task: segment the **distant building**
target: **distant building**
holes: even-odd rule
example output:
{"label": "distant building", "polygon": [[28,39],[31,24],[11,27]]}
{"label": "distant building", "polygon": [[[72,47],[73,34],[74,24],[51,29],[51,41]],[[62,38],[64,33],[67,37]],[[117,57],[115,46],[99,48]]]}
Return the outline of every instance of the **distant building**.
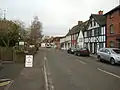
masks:
{"label": "distant building", "polygon": [[111,47],[120,48],[120,5],[116,7],[110,11],[105,14],[105,15],[107,19],[106,23],[107,27],[107,33],[106,31],[107,35],[107,47]]}
{"label": "distant building", "polygon": [[65,36],[60,39],[61,49],[66,50],[70,48],[71,46],[71,40],[70,29],[69,31]]}
{"label": "distant building", "polygon": [[77,45],[79,48],[83,48],[84,46],[84,40],[83,31],[87,30],[86,29],[86,27],[88,23],[88,21],[84,22],[83,23],[79,28],[80,30],[77,41]]}
{"label": "distant building", "polygon": [[58,49],[62,48],[60,46],[60,39],[64,37],[54,37],[53,40],[53,42],[57,49]]}
{"label": "distant building", "polygon": [[82,21],[78,21],[78,25],[74,26],[70,31],[71,39],[71,45],[72,47],[76,47],[77,46],[77,42],[80,31],[80,27],[84,24],[83,23]]}

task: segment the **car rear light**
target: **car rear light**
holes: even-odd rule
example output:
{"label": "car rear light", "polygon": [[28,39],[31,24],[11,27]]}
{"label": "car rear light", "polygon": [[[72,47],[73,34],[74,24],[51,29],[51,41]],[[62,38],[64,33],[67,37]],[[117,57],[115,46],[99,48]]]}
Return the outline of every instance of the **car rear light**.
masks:
{"label": "car rear light", "polygon": [[79,52],[90,52],[87,50],[82,50]]}

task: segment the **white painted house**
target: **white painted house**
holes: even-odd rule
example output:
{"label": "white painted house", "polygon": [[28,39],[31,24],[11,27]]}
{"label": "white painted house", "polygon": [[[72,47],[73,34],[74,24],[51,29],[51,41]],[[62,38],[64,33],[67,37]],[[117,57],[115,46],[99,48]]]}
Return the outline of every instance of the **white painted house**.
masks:
{"label": "white painted house", "polygon": [[71,46],[71,38],[70,31],[69,31],[66,36],[60,39],[61,49],[64,50],[68,50]]}
{"label": "white painted house", "polygon": [[64,50],[66,49],[65,44],[66,37],[64,37],[60,39],[60,47],[63,51]]}
{"label": "white painted house", "polygon": [[83,48],[84,43],[84,39],[82,30],[81,29],[77,40],[77,45],[78,47]]}
{"label": "white painted house", "polygon": [[92,14],[90,17],[86,30],[84,32],[84,46],[85,46],[89,49],[91,53],[96,53],[98,49],[105,47],[106,47],[106,34],[105,36],[106,32],[106,17],[101,14]]}
{"label": "white painted house", "polygon": [[79,29],[80,29],[79,34],[77,41],[77,46],[81,48],[85,47],[84,46],[84,40],[83,31],[84,31],[86,26],[88,22],[88,21],[84,22],[83,21],[83,25],[81,25]]}

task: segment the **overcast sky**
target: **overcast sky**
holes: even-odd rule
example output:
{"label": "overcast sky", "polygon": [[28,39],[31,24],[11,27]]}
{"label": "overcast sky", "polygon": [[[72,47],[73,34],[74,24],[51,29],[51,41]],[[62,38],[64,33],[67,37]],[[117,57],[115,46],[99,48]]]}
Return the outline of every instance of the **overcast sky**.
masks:
{"label": "overcast sky", "polygon": [[75,24],[76,26],[77,22],[81,20],[84,21],[88,20],[91,13],[94,14],[98,13],[99,10],[103,10],[105,14],[107,12],[118,5],[119,4],[119,0],[0,0],[0,7],[3,11],[5,9],[6,11],[6,15],[8,19],[21,20],[25,22],[27,24],[25,25],[30,25],[31,21],[33,18],[33,16],[38,16],[43,25],[43,33],[46,35],[64,35],[68,32],[69,28],[72,28]]}

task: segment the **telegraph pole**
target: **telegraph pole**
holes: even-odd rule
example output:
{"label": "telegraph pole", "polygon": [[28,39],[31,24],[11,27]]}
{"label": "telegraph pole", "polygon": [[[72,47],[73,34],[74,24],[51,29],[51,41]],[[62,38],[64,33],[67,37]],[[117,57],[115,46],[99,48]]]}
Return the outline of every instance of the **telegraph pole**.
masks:
{"label": "telegraph pole", "polygon": [[2,19],[2,9],[0,7],[0,19]]}
{"label": "telegraph pole", "polygon": [[6,10],[4,10],[4,21],[6,18]]}

